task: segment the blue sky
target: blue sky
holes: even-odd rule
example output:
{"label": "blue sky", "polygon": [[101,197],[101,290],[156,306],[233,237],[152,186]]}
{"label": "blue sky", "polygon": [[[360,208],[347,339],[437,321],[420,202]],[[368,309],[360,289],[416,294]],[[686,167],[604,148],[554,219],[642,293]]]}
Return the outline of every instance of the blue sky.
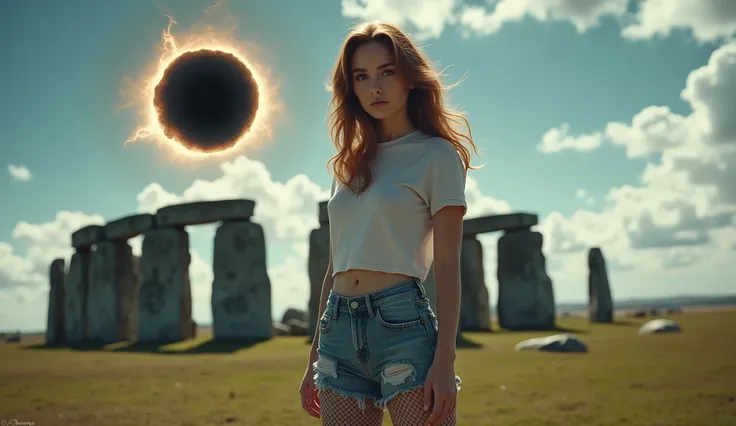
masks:
{"label": "blue sky", "polygon": [[[306,7],[289,0],[227,3],[206,13],[211,1],[86,2],[3,2],[0,6],[0,85],[4,108],[0,120],[0,192],[3,196],[0,211],[0,329],[42,329],[45,325],[49,261],[70,255],[69,234],[79,226],[158,208],[168,201],[241,197],[256,199],[258,217],[266,230],[275,317],[287,306],[306,307],[306,243],[309,230],[316,227],[316,201],[324,199],[330,178],[324,166],[334,150],[327,133],[325,117],[329,94],[323,88],[339,46],[350,25],[360,19],[389,19],[415,33],[431,58],[447,70],[446,84],[466,78],[452,93],[452,103],[467,112],[484,167],[471,173],[470,215],[519,210],[539,213],[548,263],[559,301],[585,301],[587,280],[586,249],[599,244],[609,261],[614,298],[731,292],[736,260],[736,238],[731,221],[736,201],[732,188],[736,134],[727,124],[736,106],[712,93],[733,93],[736,67],[725,59],[735,55],[729,38],[736,29],[736,11],[715,1],[700,1],[704,9],[726,8],[718,13],[684,13],[688,0],[675,0],[666,7],[683,7],[670,22],[650,10],[658,1],[590,0],[601,7],[576,10],[573,2],[510,4],[504,0],[495,6],[449,0],[425,1],[425,13],[411,13],[411,7],[381,0],[321,1]],[[180,163],[152,140],[123,145],[141,121],[134,108],[121,108],[126,78],[140,79],[160,55],[161,35],[168,23],[167,13],[177,19],[172,35],[183,38],[204,23],[238,25],[227,37],[266,72],[281,107],[269,117],[273,133],[259,138],[259,148],[242,148],[229,157]],[[213,226],[190,229],[195,260],[192,267],[196,319],[208,322]],[[487,281],[495,302],[495,235],[484,236]],[[569,139],[548,130],[562,128],[569,123]],[[454,23],[432,7],[457,17]],[[687,77],[702,68],[701,79]]]}

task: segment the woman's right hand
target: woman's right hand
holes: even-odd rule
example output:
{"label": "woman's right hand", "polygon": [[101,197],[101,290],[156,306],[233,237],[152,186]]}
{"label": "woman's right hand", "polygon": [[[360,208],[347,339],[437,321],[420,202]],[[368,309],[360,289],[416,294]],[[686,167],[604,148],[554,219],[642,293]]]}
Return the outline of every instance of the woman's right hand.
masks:
{"label": "woman's right hand", "polygon": [[314,382],[314,373],[312,369],[312,363],[310,358],[310,363],[308,365],[299,389],[300,390],[302,406],[305,411],[311,416],[316,418],[320,418],[320,405],[318,391]]}

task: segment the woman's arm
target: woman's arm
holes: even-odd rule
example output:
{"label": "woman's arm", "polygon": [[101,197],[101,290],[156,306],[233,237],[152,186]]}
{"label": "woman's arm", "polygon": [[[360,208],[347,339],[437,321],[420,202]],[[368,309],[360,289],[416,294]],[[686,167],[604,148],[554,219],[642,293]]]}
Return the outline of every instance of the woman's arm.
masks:
{"label": "woman's arm", "polygon": [[464,206],[447,206],[438,211],[433,217],[434,229],[434,270],[437,302],[436,300],[438,323],[438,342],[434,360],[442,362],[454,362],[459,319],[461,288],[460,262],[463,226]]}

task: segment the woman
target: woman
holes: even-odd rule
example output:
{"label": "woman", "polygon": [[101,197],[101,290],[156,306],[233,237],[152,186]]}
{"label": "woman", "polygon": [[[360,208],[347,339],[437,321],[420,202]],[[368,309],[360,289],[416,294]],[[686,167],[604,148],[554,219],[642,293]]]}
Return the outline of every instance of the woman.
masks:
{"label": "woman", "polygon": [[[330,232],[330,258],[322,289],[318,321],[306,373],[300,387],[303,408],[312,416],[321,418],[324,425],[382,425],[384,407],[388,410],[394,425],[455,425],[455,400],[461,379],[454,374],[455,346],[460,303],[460,253],[463,217],[466,211],[465,181],[471,158],[463,140],[477,152],[465,118],[446,109],[438,73],[432,70],[427,59],[404,33],[390,24],[365,24],[352,31],[344,42],[332,76],[331,135],[339,152],[330,161],[335,172],[328,207]],[[437,318],[430,308],[421,283],[433,262],[437,290]],[[462,121],[468,128],[467,136],[454,128]]]}

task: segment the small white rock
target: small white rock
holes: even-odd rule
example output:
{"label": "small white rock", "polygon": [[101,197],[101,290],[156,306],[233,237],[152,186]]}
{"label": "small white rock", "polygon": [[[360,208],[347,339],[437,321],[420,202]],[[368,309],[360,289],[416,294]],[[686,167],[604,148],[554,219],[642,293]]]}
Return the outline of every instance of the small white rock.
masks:
{"label": "small white rock", "polygon": [[587,345],[580,340],[575,334],[566,333],[530,339],[518,343],[515,347],[516,351],[525,350],[534,350],[554,352],[563,352],[584,353],[588,352]]}
{"label": "small white rock", "polygon": [[639,334],[650,334],[659,333],[676,332],[680,332],[681,330],[680,326],[675,322],[671,320],[667,319],[660,319],[662,318],[649,321],[640,327]]}

